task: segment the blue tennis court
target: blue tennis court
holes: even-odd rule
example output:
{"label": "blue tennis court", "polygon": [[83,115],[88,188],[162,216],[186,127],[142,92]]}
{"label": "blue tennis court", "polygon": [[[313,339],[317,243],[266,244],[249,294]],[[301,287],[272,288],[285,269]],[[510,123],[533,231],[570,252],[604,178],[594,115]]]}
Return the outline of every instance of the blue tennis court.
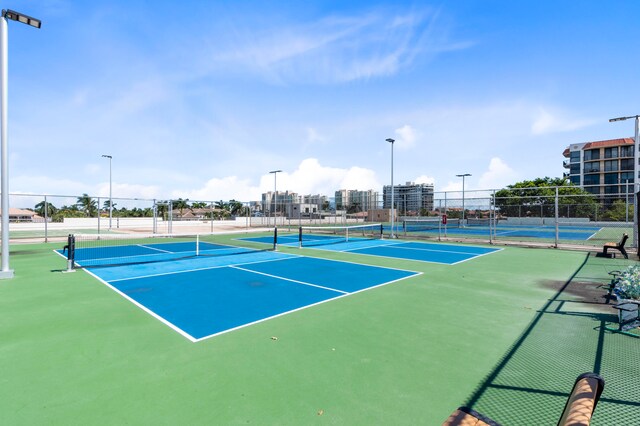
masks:
{"label": "blue tennis court", "polygon": [[[418,275],[416,272],[299,256],[270,251],[257,251],[236,256],[200,257],[162,262],[131,264],[109,267],[90,267],[85,270],[129,300],[153,316],[194,342],[335,299]],[[82,257],[81,251],[77,256]]]}
{"label": "blue tennis court", "polygon": [[[508,237],[550,239],[554,239],[556,235],[555,226],[508,225],[498,225],[494,231],[497,237]],[[406,230],[408,236],[412,234],[417,235],[421,233],[427,234],[468,235],[472,236],[476,235],[480,236],[489,237],[491,230],[489,226],[481,226],[475,225],[463,227],[451,226],[447,227],[434,225],[434,227],[421,229],[418,225],[411,227]],[[602,228],[582,226],[559,226],[558,231],[558,238],[566,240],[572,240],[585,241],[591,239]],[[397,232],[405,232],[400,227]]]}
{"label": "blue tennis court", "polygon": [[[395,240],[387,240],[360,238],[352,238],[347,241],[336,236],[326,235],[309,236],[307,241],[303,243],[303,247],[329,251],[346,252],[365,255],[425,262],[447,264],[451,265],[470,260],[477,257],[497,252],[502,249],[467,245],[460,245],[440,243],[418,242]],[[278,245],[297,247],[299,243],[298,236],[291,234],[278,235]],[[243,238],[243,240],[268,244],[269,240],[263,236],[253,238]]]}

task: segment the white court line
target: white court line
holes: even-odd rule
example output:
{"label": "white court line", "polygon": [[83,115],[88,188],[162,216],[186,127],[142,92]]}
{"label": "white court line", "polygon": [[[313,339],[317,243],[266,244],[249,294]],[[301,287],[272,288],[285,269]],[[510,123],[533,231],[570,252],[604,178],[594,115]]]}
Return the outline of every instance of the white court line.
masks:
{"label": "white court line", "polygon": [[[478,256],[481,254],[476,253],[459,251],[449,250],[428,249],[426,248],[404,247],[397,246],[393,246],[391,247],[395,249],[408,250],[423,251],[445,253],[461,254]],[[492,251],[488,253],[493,253],[493,248],[492,250]],[[489,254],[487,253],[482,253],[485,254]]]}
{"label": "white court line", "polygon": [[[143,248],[151,249],[152,250],[156,250],[165,253],[182,253],[180,252],[176,252],[167,250],[163,250],[158,248],[149,246],[142,244],[136,244],[136,246]],[[191,250],[187,251],[185,252],[191,252],[189,251]]]}
{"label": "white court line", "polygon": [[[199,268],[195,268],[176,271],[172,271],[154,274],[150,274],[146,275],[123,278],[111,280],[108,282],[115,282],[131,280],[154,277],[160,276],[171,275],[194,272],[206,270],[218,269],[228,267],[232,265],[224,264],[226,265],[219,265]],[[281,261],[286,260],[293,258],[302,257],[301,255],[289,254],[282,253],[282,254],[288,256],[280,259],[269,259],[246,262],[235,264],[238,265],[248,265],[269,262]],[[121,265],[124,266],[129,266],[127,265]]]}
{"label": "white court line", "polygon": [[[416,275],[412,275],[376,285],[332,298],[327,299],[284,312],[268,317],[235,327],[193,340],[194,342],[198,342],[215,337],[220,335],[256,324],[306,309],[347,297],[361,292],[366,291],[404,280],[404,279],[411,278],[418,275],[422,275],[421,271],[414,274]],[[349,261],[344,263],[350,263]]]}
{"label": "white court line", "polygon": [[197,339],[174,324],[138,302],[134,299],[129,296],[90,271],[85,269],[84,271],[98,280],[114,291],[122,296],[130,302],[136,306],[168,326],[192,342],[196,342]]}
{"label": "white court line", "polygon": [[340,293],[345,294],[350,294],[347,292],[328,287],[323,286],[305,282],[287,278],[266,273],[238,267],[234,265],[230,265],[229,267],[235,269],[256,274],[278,279],[280,280],[287,281],[299,284],[308,286],[315,287]]}

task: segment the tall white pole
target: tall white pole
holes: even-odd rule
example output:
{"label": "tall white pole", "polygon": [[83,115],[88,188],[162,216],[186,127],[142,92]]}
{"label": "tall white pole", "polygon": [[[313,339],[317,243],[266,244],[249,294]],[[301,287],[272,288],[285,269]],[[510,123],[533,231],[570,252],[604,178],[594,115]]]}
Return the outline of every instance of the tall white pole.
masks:
{"label": "tall white pole", "polygon": [[468,173],[456,175],[458,177],[462,177],[463,182],[462,183],[462,209],[461,222],[461,226],[465,226],[464,220],[465,214],[465,177],[469,176],[473,176],[471,174]]}
{"label": "tall white pole", "polygon": [[8,114],[8,22],[3,15],[0,19],[0,78],[1,104],[0,108],[1,122],[1,154],[1,177],[0,188],[1,194],[0,198],[1,222],[1,254],[2,258],[1,263],[0,279],[11,278],[14,276],[14,271],[9,269],[9,190],[8,167],[8,130],[7,132]]}
{"label": "tall white pole", "polygon": [[462,183],[462,223],[464,227],[465,208],[465,175],[463,175],[462,178],[463,182]]}
{"label": "tall white pole", "polygon": [[634,150],[634,164],[632,169],[634,174],[633,185],[633,246],[640,251],[640,245],[638,239],[638,208],[639,176],[640,166],[639,162],[640,158],[640,115],[620,117],[609,119],[610,122],[624,121],[628,119],[635,118],[635,127]]}
{"label": "tall white pole", "polygon": [[390,237],[395,238],[395,220],[394,197],[394,184],[393,177],[394,173],[393,171],[394,167],[393,150],[395,140],[390,138],[385,140],[391,144],[391,230]]}
{"label": "tall white pole", "polygon": [[109,172],[110,177],[109,186],[109,228],[111,231],[112,225],[112,212],[113,208],[112,195],[112,158],[110,155],[109,160]]}
{"label": "tall white pole", "polygon": [[636,249],[640,251],[640,245],[638,239],[638,211],[639,173],[640,167],[639,163],[640,155],[640,115],[635,115],[635,134],[634,157],[634,165],[633,169],[634,173],[634,186],[633,184],[634,192],[633,201],[634,205],[633,214],[633,243]]}
{"label": "tall white pole", "polygon": [[277,177],[277,173],[282,172],[282,170],[276,170],[268,172],[274,174],[274,192],[273,196],[274,212],[274,227],[277,226],[277,219],[276,215],[277,205]]}

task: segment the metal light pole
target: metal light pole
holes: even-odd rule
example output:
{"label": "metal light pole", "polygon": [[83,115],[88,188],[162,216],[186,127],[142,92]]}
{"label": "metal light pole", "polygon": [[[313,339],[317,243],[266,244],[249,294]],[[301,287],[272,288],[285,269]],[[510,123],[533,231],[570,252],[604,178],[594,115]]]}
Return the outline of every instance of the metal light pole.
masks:
{"label": "metal light pole", "polygon": [[390,237],[395,239],[395,230],[394,219],[395,214],[394,209],[394,193],[393,170],[394,163],[393,158],[393,148],[395,140],[391,138],[388,138],[385,140],[391,144],[391,232]]}
{"label": "metal light pole", "polygon": [[112,198],[112,156],[110,155],[102,155],[102,157],[110,159],[109,160],[109,229],[113,228],[112,227],[112,211],[113,207]]}
{"label": "metal light pole", "polygon": [[462,177],[462,218],[461,223],[463,227],[464,225],[465,205],[465,177],[472,176],[471,174],[466,173],[464,174],[459,174],[455,176],[460,177]]}
{"label": "metal light pole", "polygon": [[18,21],[37,28],[41,28],[41,21],[15,11],[3,9],[0,18],[0,92],[1,90],[0,110],[1,132],[0,130],[1,172],[0,187],[1,241],[1,264],[0,279],[14,278],[14,271],[9,268],[9,189],[8,166],[8,134],[7,130],[8,116],[8,23],[7,19]]}
{"label": "metal light pole", "polygon": [[638,239],[638,196],[638,177],[640,152],[639,154],[640,146],[640,115],[634,115],[636,116],[619,117],[610,119],[609,122],[623,121],[629,119],[635,118],[634,154],[633,179],[633,195],[634,193],[633,201],[634,205],[633,212],[633,245],[635,248],[639,248]]}
{"label": "metal light pole", "polygon": [[274,227],[277,226],[277,219],[276,215],[277,203],[277,173],[282,172],[282,170],[273,170],[275,171],[271,171],[268,173],[274,174],[274,197],[273,195],[274,203]]}

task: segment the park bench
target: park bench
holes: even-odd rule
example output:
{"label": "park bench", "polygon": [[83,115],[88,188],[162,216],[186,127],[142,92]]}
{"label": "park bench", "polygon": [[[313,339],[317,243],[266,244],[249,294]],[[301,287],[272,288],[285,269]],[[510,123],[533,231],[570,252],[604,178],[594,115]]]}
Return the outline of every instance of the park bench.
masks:
{"label": "park bench", "polygon": [[628,239],[628,234],[624,233],[621,239],[618,243],[614,242],[609,242],[604,244],[603,248],[602,257],[609,257],[608,250],[612,249],[620,251],[623,256],[628,260],[628,255],[624,247]]}

